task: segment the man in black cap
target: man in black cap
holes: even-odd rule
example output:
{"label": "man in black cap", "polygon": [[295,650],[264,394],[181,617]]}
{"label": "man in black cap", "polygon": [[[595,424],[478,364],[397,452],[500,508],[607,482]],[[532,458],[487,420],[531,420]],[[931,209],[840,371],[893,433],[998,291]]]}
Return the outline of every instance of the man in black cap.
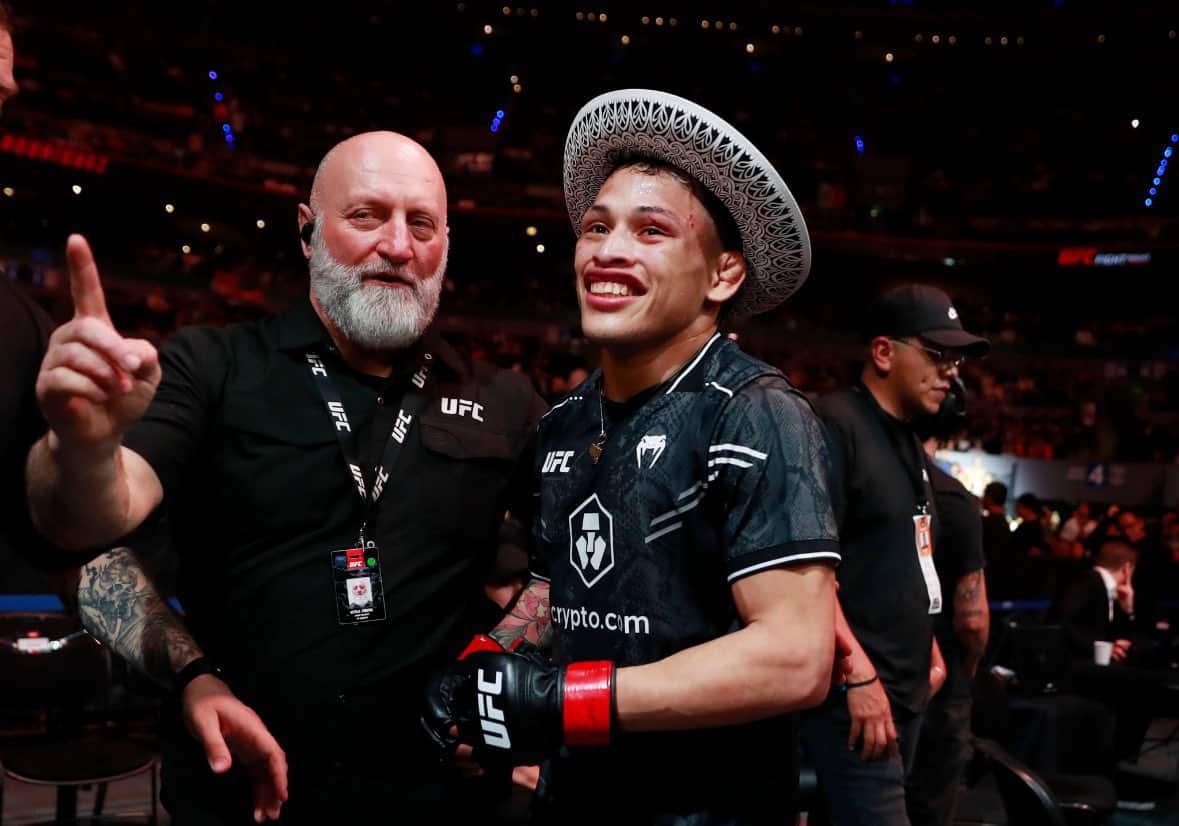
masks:
{"label": "man in black cap", "polygon": [[851,673],[842,691],[832,693],[824,705],[804,714],[801,737],[816,770],[832,822],[839,824],[908,824],[904,795],[904,776],[911,763],[923,710],[945,674],[933,637],[933,616],[943,610],[942,588],[933,564],[933,541],[937,528],[933,496],[923,451],[910,422],[938,412],[965,357],[985,355],[990,343],[965,331],[950,298],[938,288],[908,284],[883,294],[874,307],[867,330],[868,352],[859,383],[820,399],[816,408],[827,425],[833,465],[831,487],[841,539],[843,561],[836,574],[840,584],[838,626],[854,636]]}

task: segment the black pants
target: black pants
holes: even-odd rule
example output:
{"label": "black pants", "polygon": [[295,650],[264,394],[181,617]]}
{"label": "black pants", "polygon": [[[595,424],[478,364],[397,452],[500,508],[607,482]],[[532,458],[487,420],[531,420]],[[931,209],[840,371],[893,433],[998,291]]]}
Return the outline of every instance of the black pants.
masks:
{"label": "black pants", "polygon": [[[337,744],[324,744],[321,749],[287,749],[289,798],[282,810],[281,824],[316,826],[369,823],[453,826],[492,823],[510,788],[510,778],[496,774],[473,780],[461,779],[430,756],[402,743],[382,742],[377,752],[340,756]],[[161,802],[176,826],[246,826],[253,823],[253,797],[246,769],[236,764],[225,775],[214,775],[197,743],[184,732],[169,727],[162,738]]]}
{"label": "black pants", "polygon": [[914,761],[906,782],[906,804],[911,826],[949,826],[953,821],[954,811],[963,774],[972,754],[971,715],[971,703],[969,698],[943,698],[937,694],[924,713]]}
{"label": "black pants", "polygon": [[892,754],[878,760],[864,761],[859,750],[848,750],[851,721],[845,697],[840,693],[818,708],[803,713],[801,731],[803,747],[818,776],[822,805],[807,816],[810,826],[830,823],[836,826],[908,826],[904,795],[905,778],[916,748],[923,717],[893,706],[893,720],[898,733],[899,754]]}

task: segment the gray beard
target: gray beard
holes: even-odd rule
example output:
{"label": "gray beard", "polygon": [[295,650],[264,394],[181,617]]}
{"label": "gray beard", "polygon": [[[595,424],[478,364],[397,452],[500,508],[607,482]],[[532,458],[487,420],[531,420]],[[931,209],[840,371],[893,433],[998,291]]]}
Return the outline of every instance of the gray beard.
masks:
{"label": "gray beard", "polygon": [[[446,251],[437,271],[424,278],[418,277],[403,265],[345,265],[335,260],[325,247],[317,225],[311,241],[312,254],[309,260],[310,283],[320,308],[348,341],[366,350],[383,351],[405,349],[420,338],[433,320],[438,307],[447,261]],[[402,276],[409,282],[408,286],[392,287],[364,284],[362,278],[378,273],[393,273]]]}

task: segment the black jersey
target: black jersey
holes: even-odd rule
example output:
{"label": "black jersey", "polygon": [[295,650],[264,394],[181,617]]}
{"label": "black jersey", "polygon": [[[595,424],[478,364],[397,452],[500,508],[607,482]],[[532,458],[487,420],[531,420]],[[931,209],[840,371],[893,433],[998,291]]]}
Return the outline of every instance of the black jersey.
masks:
{"label": "black jersey", "polygon": [[[549,580],[556,661],[609,659],[621,666],[645,664],[736,630],[741,623],[730,591],[735,580],[773,568],[808,563],[838,563],[839,547],[826,482],[826,446],[817,417],[806,400],[779,372],[743,353],[734,342],[717,335],[671,379],[620,406],[601,399],[599,372],[549,411],[539,424],[539,511],[535,524],[535,575]],[[575,798],[578,807],[594,804],[604,790],[647,802],[656,811],[731,809],[758,811],[775,798],[789,797],[795,781],[794,729],[788,717],[738,727],[659,734],[624,735],[609,749],[568,754],[554,763],[553,795]],[[608,435],[598,464],[586,451],[603,427]]]}

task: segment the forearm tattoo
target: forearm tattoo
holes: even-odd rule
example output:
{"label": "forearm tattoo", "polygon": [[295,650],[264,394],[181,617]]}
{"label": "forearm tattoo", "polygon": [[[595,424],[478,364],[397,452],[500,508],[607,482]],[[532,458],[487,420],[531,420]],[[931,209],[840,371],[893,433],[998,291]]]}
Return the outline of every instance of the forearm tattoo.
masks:
{"label": "forearm tattoo", "polygon": [[532,579],[509,612],[499,624],[490,632],[490,636],[507,649],[520,638],[541,648],[545,648],[550,644],[552,636],[549,605],[549,584],[540,580]]}
{"label": "forearm tattoo", "polygon": [[175,673],[203,653],[179,619],[160,598],[132,551],[127,548],[116,548],[84,565],[78,587],[79,608],[85,629],[108,645],[134,667],[166,687],[172,684]]}
{"label": "forearm tattoo", "polygon": [[958,633],[958,637],[964,648],[964,657],[968,663],[974,664],[980,659],[986,647],[989,629],[984,621],[978,630],[968,629],[967,625],[973,620],[986,617],[989,613],[985,595],[985,582],[982,571],[975,571],[965,575],[958,580],[955,592],[954,607],[954,620]]}

